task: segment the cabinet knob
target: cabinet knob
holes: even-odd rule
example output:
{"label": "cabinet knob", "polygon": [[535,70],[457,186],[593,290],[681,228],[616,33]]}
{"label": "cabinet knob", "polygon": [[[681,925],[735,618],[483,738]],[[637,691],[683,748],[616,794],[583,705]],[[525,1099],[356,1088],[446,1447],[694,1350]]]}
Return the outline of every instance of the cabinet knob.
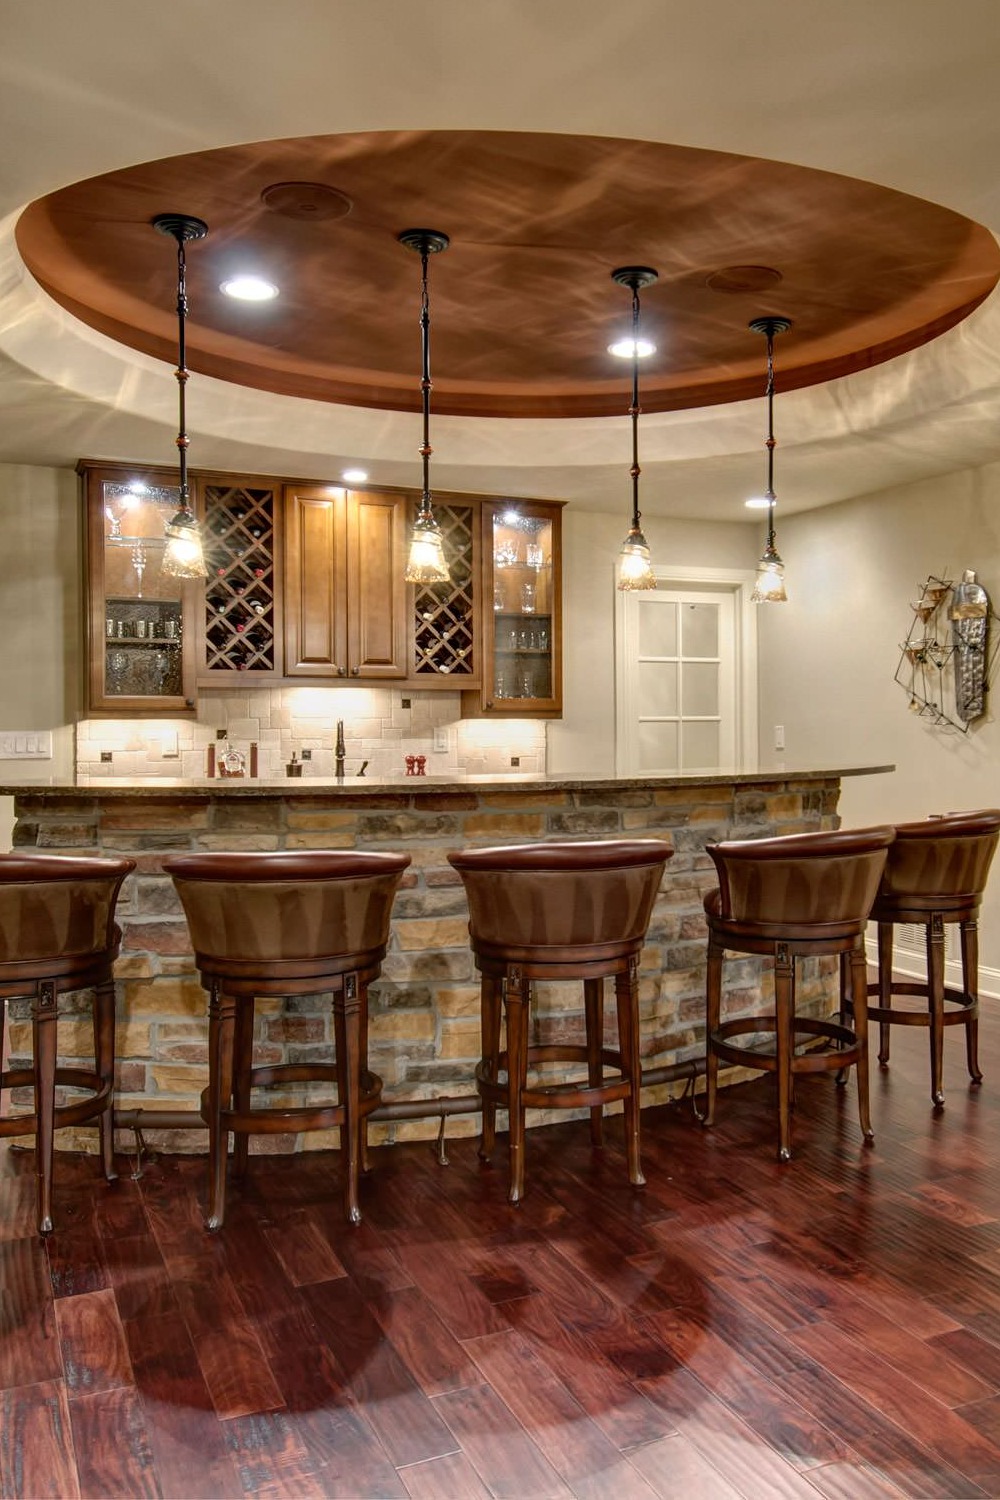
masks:
{"label": "cabinet knob", "polygon": [[487,700],[484,705],[486,710],[491,710],[494,705],[492,700]]}
{"label": "cabinet knob", "polygon": [[337,666],[336,669],[337,674],[339,677],[343,677],[347,675],[345,667],[341,666]]}
{"label": "cabinet knob", "polygon": [[358,677],[360,674],[360,666],[356,666],[351,669],[351,675],[354,677]]}

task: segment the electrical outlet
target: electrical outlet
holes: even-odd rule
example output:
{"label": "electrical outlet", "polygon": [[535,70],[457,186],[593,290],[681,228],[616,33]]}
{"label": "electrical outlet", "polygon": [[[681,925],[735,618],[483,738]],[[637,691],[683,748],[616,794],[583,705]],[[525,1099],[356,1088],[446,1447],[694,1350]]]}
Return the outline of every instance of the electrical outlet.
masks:
{"label": "electrical outlet", "polygon": [[516,768],[520,766],[520,756],[512,756],[510,759],[510,763],[511,767]]}
{"label": "electrical outlet", "polygon": [[227,739],[227,730],[224,728],[216,728],[215,735],[217,741]]}
{"label": "electrical outlet", "polygon": [[401,707],[404,709],[411,709],[411,699],[408,697],[403,697],[401,700]]}
{"label": "electrical outlet", "polygon": [[109,764],[113,762],[113,753],[109,750],[100,751],[100,763],[105,764]]}
{"label": "electrical outlet", "polygon": [[311,761],[313,752],[311,748],[304,748],[300,753],[300,759],[303,761]]}

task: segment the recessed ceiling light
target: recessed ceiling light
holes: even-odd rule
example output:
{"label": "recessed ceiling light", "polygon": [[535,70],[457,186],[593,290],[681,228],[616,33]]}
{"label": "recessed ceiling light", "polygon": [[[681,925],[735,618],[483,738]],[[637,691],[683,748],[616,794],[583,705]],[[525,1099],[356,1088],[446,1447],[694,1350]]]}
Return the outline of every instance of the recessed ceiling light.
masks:
{"label": "recessed ceiling light", "polygon": [[367,471],[361,468],[349,468],[342,471],[341,477],[344,482],[349,483],[361,483],[366,482],[369,476]]}
{"label": "recessed ceiling light", "polygon": [[[766,497],[755,497],[746,500],[744,503],[747,508],[756,509],[767,509],[770,502]],[[777,508],[777,502],[775,501],[775,508]]]}
{"label": "recessed ceiling light", "polygon": [[645,339],[633,340],[630,336],[618,340],[608,346],[608,352],[621,359],[636,357],[645,358],[650,356],[657,351],[655,344]]}
{"label": "recessed ceiling light", "polygon": [[240,275],[228,279],[221,284],[220,289],[224,294],[237,300],[253,302],[262,302],[271,300],[279,296],[279,288],[274,284],[260,277],[249,275]]}

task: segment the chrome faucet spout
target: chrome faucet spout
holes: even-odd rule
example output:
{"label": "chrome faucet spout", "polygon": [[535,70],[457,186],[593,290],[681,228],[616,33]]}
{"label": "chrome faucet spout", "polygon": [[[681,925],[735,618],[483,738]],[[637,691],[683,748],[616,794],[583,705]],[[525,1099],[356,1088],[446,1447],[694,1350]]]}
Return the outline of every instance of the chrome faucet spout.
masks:
{"label": "chrome faucet spout", "polygon": [[335,773],[338,778],[343,778],[345,771],[345,758],[346,752],[344,736],[344,726],[342,720],[337,720],[337,733],[335,751]]}

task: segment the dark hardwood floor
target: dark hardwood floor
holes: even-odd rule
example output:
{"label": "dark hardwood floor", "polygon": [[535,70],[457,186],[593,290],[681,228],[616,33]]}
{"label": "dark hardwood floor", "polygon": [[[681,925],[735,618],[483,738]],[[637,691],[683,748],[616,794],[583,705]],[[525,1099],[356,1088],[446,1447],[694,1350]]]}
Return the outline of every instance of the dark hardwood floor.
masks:
{"label": "dark hardwood floor", "polygon": [[929,1101],[925,1033],[896,1028],[891,1072],[873,1071],[874,1149],[862,1148],[852,1083],[841,1093],[829,1077],[798,1082],[792,1163],[778,1165],[770,1078],[724,1093],[713,1132],[702,1131],[684,1103],[643,1114],[646,1190],[629,1189],[616,1119],[603,1152],[591,1153],[585,1121],[530,1132],[525,1203],[507,1207],[502,1151],[493,1170],[480,1167],[472,1140],[449,1144],[450,1167],[440,1168],[426,1143],[375,1150],[358,1230],[343,1223],[336,1155],[252,1159],[247,1184],[232,1191],[225,1230],[212,1237],[201,1228],[205,1160],[164,1156],[111,1188],[97,1180],[95,1158],[58,1158],[55,1233],[44,1246],[32,1231],[32,1156],[7,1150],[0,1159],[0,1494],[12,1496],[327,1497],[583,1497],[843,1497],[1000,1495],[1000,1023],[984,1020],[984,1088],[969,1091],[958,1033],[947,1036],[946,1111],[935,1117]]}

